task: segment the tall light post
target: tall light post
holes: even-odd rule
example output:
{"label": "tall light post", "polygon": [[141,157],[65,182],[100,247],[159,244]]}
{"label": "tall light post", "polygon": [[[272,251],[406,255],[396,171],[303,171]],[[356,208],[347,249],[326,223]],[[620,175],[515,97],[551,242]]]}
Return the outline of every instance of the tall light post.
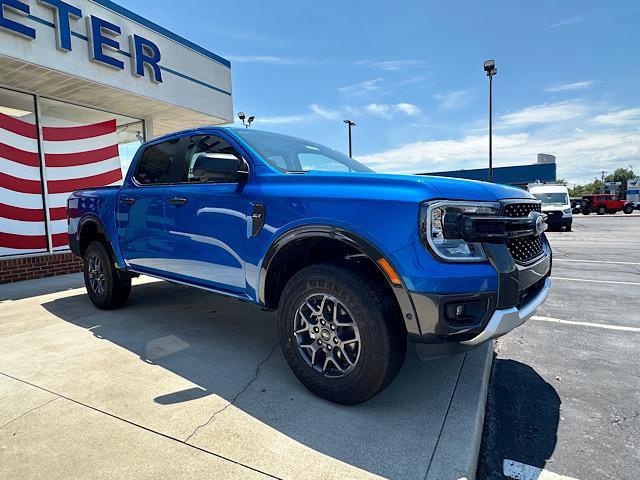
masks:
{"label": "tall light post", "polygon": [[484,63],[484,70],[489,78],[489,165],[488,178],[489,182],[493,182],[493,173],[492,150],[492,80],[494,75],[497,74],[497,70],[495,66],[495,62],[492,58],[492,60],[486,60]]}
{"label": "tall light post", "polygon": [[353,121],[349,120],[344,120],[343,122],[348,125],[348,135],[349,153],[349,157],[352,158],[352,127],[357,125]]}
{"label": "tall light post", "polygon": [[[238,112],[238,117],[242,122],[245,127],[245,128],[249,128],[254,120],[255,120],[255,116],[250,116],[247,118],[244,112]],[[245,119],[247,119],[246,123]]]}

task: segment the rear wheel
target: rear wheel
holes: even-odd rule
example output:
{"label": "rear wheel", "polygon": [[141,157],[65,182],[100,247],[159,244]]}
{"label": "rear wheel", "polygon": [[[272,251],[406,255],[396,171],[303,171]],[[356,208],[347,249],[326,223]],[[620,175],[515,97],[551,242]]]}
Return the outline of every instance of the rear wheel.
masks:
{"label": "rear wheel", "polygon": [[406,337],[394,304],[390,300],[389,295],[370,274],[359,270],[330,264],[317,264],[305,268],[293,276],[284,288],[279,307],[278,316],[279,338],[284,355],[290,367],[299,380],[310,390],[317,395],[331,401],[344,404],[357,404],[365,401],[384,389],[396,376],[404,361],[406,350]]}
{"label": "rear wheel", "polygon": [[602,205],[598,207],[597,212],[598,215],[604,215],[607,211],[605,206],[603,205]]}
{"label": "rear wheel", "polygon": [[624,206],[623,211],[626,214],[632,214],[634,210],[633,205],[629,204],[628,204]]}
{"label": "rear wheel", "polygon": [[98,308],[108,310],[117,308],[123,306],[128,300],[131,290],[131,278],[122,278],[115,266],[110,254],[101,242],[94,241],[89,246],[85,252],[83,259],[84,261],[84,278],[85,284],[89,297],[94,305]]}

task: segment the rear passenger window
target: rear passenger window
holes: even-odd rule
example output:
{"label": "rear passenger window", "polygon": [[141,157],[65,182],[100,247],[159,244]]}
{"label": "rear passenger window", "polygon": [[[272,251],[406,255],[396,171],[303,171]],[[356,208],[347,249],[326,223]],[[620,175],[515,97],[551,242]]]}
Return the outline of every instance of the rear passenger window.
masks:
{"label": "rear passenger window", "polygon": [[180,139],[176,139],[170,141],[157,144],[146,148],[138,165],[134,178],[140,184],[145,185],[160,184],[177,183],[178,180],[175,174],[175,163],[181,161],[181,154],[184,150],[181,147]]}
{"label": "rear passenger window", "polygon": [[[182,177],[182,182],[191,183],[226,183],[229,177],[215,167],[222,163],[227,163],[231,166],[236,159],[239,163],[238,168],[242,170],[247,169],[243,158],[228,142],[220,137],[213,135],[198,135],[190,138],[187,150],[183,174]],[[212,154],[216,156],[209,159],[201,157],[202,154]]]}

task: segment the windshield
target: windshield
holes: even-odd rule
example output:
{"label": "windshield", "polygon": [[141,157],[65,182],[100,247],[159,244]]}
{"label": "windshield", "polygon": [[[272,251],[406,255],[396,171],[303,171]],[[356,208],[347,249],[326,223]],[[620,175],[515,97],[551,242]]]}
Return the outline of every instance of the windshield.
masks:
{"label": "windshield", "polygon": [[234,132],[244,140],[265,160],[274,167],[282,171],[291,172],[323,171],[340,172],[360,172],[373,173],[371,169],[339,152],[317,143],[294,137],[263,131],[244,129],[234,129]]}
{"label": "windshield", "polygon": [[533,193],[534,197],[541,201],[543,205],[553,204],[558,205],[563,205],[568,204],[568,195],[565,193]]}

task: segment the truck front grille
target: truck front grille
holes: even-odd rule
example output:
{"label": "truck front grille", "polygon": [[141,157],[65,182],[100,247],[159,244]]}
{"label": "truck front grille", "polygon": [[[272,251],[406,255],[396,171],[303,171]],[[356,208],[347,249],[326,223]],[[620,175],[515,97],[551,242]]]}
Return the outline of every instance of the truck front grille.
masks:
{"label": "truck front grille", "polygon": [[[507,246],[512,256],[517,263],[526,264],[540,257],[544,253],[542,240],[540,236],[529,236],[527,237],[520,237],[507,241]],[[532,212],[541,212],[541,204],[538,202],[524,202],[522,203],[508,203],[503,206],[502,213],[503,216],[515,218],[526,217]]]}
{"label": "truck front grille", "polygon": [[503,216],[515,218],[520,217],[527,217],[532,211],[541,212],[541,204],[534,202],[527,203],[508,203],[504,205],[502,212]]}
{"label": "truck front grille", "polygon": [[507,241],[507,246],[514,260],[519,263],[527,263],[541,256],[543,252],[543,244],[540,236],[531,236],[527,237],[522,237],[513,239]]}

